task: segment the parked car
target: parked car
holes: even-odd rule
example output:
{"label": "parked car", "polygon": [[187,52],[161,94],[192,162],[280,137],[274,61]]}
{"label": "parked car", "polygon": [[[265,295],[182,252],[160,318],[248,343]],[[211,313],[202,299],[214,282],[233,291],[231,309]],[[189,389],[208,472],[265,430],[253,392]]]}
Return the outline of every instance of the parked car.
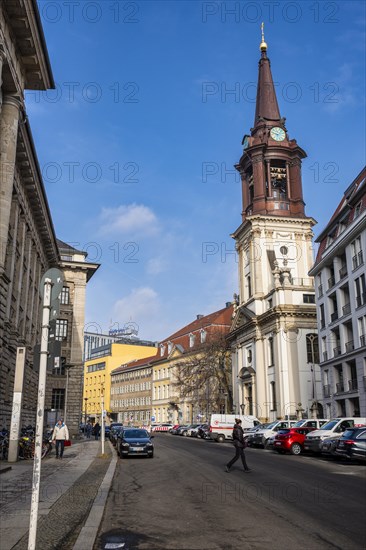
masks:
{"label": "parked car", "polygon": [[281,430],[288,428],[294,427],[297,421],[285,421],[279,420],[273,422],[269,424],[264,428],[262,428],[256,431],[251,439],[251,446],[261,446],[266,448],[269,443],[269,439],[274,436]]}
{"label": "parked car", "polygon": [[110,433],[110,429],[111,429],[109,425],[105,425],[105,437],[108,438],[109,438]]}
{"label": "parked car", "polygon": [[232,440],[232,436],[233,428],[235,424],[235,419],[240,418],[242,422],[242,427],[244,430],[252,428],[260,424],[259,420],[255,416],[249,415],[240,415],[218,414],[212,414],[210,418],[210,438],[220,443],[226,440]]}
{"label": "parked car", "polygon": [[311,431],[315,429],[315,427],[296,427],[280,430],[275,437],[273,444],[274,451],[281,453],[289,452],[295,455],[299,455],[303,450],[304,441],[307,434]]}
{"label": "parked car", "polygon": [[115,426],[111,428],[109,438],[111,442],[114,446],[116,446],[117,438],[119,434],[119,432],[123,431],[124,427],[122,425],[120,426]]}
{"label": "parked car", "polygon": [[199,426],[200,428],[201,424],[197,424],[193,429],[192,427],[189,431],[189,434],[187,434],[191,437],[197,437]]}
{"label": "parked car", "polygon": [[180,431],[179,435],[184,436],[189,436],[191,435],[191,431],[197,427],[198,427],[198,424],[189,424],[188,427]]}
{"label": "parked car", "polygon": [[[338,441],[340,438],[342,434],[338,433],[340,434],[334,434],[331,436],[320,441],[319,451],[320,452],[315,454],[317,454],[321,453],[322,455],[326,455],[335,457],[335,451]],[[306,441],[307,441],[305,438],[304,447],[305,449]]]}
{"label": "parked car", "polygon": [[189,427],[189,425],[182,425],[177,429],[176,434],[177,435],[183,435],[183,432],[186,432]]}
{"label": "parked car", "polygon": [[201,424],[197,429],[197,438],[204,439],[210,439],[210,437],[209,424]]}
{"label": "parked car", "polygon": [[252,445],[253,438],[255,433],[260,430],[265,429],[269,426],[270,423],[264,423],[256,426],[252,428],[245,430],[245,434],[246,444],[247,446],[251,447]]}
{"label": "parked car", "polygon": [[343,435],[338,439],[337,444],[335,450],[335,455],[341,457],[363,461],[366,461],[366,426],[362,427],[354,428],[345,431]]}
{"label": "parked car", "polygon": [[304,444],[304,449],[307,451],[311,451],[318,454],[322,452],[321,447],[322,441],[328,438],[331,438],[335,435],[342,435],[347,429],[364,425],[366,422],[366,418],[354,417],[339,417],[331,420],[325,424],[318,430],[311,432],[306,438]]}
{"label": "parked car", "polygon": [[134,455],[137,456],[146,456],[153,459],[154,453],[154,447],[151,440],[154,436],[149,434],[147,430],[139,428],[125,428],[119,435],[117,439],[117,454],[122,458]]}
{"label": "parked car", "polygon": [[316,429],[320,429],[325,423],[329,422],[329,419],[304,419],[297,421],[294,425],[294,427],[310,427]]}
{"label": "parked car", "polygon": [[174,435],[176,431],[180,426],[179,424],[175,424],[177,425],[173,425],[172,428],[171,428],[167,431],[170,431],[168,432]]}

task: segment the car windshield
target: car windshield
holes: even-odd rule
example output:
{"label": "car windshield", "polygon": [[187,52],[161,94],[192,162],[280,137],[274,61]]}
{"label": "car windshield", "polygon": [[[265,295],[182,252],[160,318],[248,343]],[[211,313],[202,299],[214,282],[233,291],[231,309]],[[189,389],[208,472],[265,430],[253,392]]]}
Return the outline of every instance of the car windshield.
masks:
{"label": "car windshield", "polygon": [[335,419],[335,420],[330,421],[327,423],[321,426],[320,430],[331,430],[339,421],[339,419]]}
{"label": "car windshield", "polygon": [[263,426],[264,427],[260,429],[266,428],[264,429],[270,429],[277,425],[279,423],[276,421],[274,422],[273,422]]}
{"label": "car windshield", "polygon": [[124,435],[125,438],[131,438],[136,439],[141,438],[145,438],[149,437],[148,433],[144,430],[137,430],[130,429],[132,430],[125,430]]}

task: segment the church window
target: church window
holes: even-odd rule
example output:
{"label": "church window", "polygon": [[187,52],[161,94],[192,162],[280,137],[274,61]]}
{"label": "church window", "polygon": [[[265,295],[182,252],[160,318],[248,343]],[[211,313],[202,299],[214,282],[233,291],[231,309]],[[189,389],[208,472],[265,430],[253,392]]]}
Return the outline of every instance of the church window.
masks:
{"label": "church window", "polygon": [[307,360],[308,363],[315,364],[319,364],[319,349],[318,336],[315,334],[307,334],[306,337]]}
{"label": "church window", "polygon": [[286,165],[285,161],[281,160],[272,160],[270,163],[270,175],[272,194],[272,198],[279,200],[287,199],[287,174]]}
{"label": "church window", "polygon": [[271,337],[268,339],[269,349],[269,366],[274,366],[274,342],[273,337]]}

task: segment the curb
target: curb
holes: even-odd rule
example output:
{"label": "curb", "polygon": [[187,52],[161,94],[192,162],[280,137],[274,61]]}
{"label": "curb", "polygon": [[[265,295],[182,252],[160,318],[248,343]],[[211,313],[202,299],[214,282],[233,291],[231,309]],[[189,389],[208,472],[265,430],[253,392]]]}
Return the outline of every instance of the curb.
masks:
{"label": "curb", "polygon": [[87,519],[79,534],[79,535],[73,547],[73,550],[84,550],[87,548],[93,548],[95,541],[103,515],[106,502],[113,478],[117,462],[117,456],[115,455],[114,448],[109,441],[109,445],[112,451],[112,459],[104,478],[100,486],[98,494],[94,500],[91,510]]}

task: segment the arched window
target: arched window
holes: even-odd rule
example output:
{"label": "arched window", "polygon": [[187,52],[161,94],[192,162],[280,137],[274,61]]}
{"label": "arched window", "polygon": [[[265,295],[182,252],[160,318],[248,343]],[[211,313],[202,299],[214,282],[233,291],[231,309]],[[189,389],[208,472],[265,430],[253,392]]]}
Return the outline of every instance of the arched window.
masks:
{"label": "arched window", "polygon": [[316,334],[307,334],[306,337],[307,360],[308,363],[317,364],[319,364],[319,350],[318,335]]}

